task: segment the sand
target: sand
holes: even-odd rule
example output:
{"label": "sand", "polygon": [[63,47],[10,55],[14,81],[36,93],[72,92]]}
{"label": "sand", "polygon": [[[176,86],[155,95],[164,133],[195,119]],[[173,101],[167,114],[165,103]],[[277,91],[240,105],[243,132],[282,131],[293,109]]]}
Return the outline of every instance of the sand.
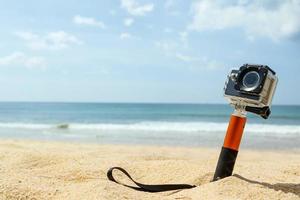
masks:
{"label": "sand", "polygon": [[[126,199],[147,199],[151,200],[174,199],[180,200],[187,199],[274,199],[300,199],[300,151],[296,150],[289,152],[285,151],[249,150],[242,149],[239,154],[235,169],[235,175],[216,182],[210,182],[213,175],[220,149],[168,147],[109,145],[84,144],[57,142],[44,142],[20,140],[0,140],[0,199],[96,199],[103,200]],[[131,175],[138,181],[146,183],[179,183],[196,184],[196,188],[186,190],[156,193],[149,193],[136,191],[106,180],[106,170],[112,166],[120,166],[128,170]],[[127,182],[125,177],[116,172],[118,179]]]}

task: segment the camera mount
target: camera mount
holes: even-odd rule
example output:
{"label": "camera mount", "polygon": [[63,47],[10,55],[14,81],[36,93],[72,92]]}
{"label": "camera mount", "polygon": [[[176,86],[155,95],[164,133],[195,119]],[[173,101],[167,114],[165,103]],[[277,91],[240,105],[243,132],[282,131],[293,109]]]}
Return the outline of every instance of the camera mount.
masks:
{"label": "camera mount", "polygon": [[270,116],[271,112],[270,108],[269,106],[261,107],[263,108],[258,107],[246,106],[245,109],[246,111],[251,112],[260,116],[265,119],[266,119]]}

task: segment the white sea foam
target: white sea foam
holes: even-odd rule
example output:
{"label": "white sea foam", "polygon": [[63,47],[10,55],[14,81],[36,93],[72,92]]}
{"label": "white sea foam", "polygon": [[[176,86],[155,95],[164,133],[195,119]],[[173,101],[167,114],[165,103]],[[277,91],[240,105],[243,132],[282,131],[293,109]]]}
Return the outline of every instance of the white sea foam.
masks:
{"label": "white sea foam", "polygon": [[[227,123],[203,122],[139,122],[141,123],[121,124],[112,124],[108,123],[90,124],[79,123],[63,124],[45,124],[23,123],[0,123],[0,129],[17,129],[40,130],[56,130],[83,131],[96,131],[94,132],[103,131],[127,131],[160,132],[191,132],[198,133],[221,132],[225,132],[228,125]],[[246,131],[252,133],[256,133],[260,135],[280,136],[284,137],[293,136],[300,136],[300,125],[286,125],[264,124],[247,124],[245,130]]]}
{"label": "white sea foam", "polygon": [[47,129],[52,127],[54,127],[48,124],[39,124],[23,123],[0,123],[0,128],[8,128],[25,129]]}

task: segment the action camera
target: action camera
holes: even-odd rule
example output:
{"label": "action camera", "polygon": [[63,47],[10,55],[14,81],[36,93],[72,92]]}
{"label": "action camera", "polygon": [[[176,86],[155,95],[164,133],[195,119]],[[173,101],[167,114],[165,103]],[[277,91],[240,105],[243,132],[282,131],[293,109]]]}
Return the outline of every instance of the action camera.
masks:
{"label": "action camera", "polygon": [[243,107],[246,111],[251,112],[257,114],[266,119],[270,116],[270,107],[276,87],[278,80],[275,72],[269,66],[263,65],[244,64],[239,70],[232,70],[225,84],[224,91],[224,95],[234,107],[238,106]]}
{"label": "action camera", "polygon": [[224,95],[229,101],[232,106],[234,106],[234,113],[231,115],[224,141],[218,161],[214,176],[212,182],[232,175],[239,148],[246,122],[246,111],[260,115],[262,118],[267,119],[271,113],[270,108],[274,93],[277,85],[278,79],[275,72],[269,67],[265,65],[259,65],[245,64],[237,70],[232,70],[228,76],[224,89],[225,94]]}

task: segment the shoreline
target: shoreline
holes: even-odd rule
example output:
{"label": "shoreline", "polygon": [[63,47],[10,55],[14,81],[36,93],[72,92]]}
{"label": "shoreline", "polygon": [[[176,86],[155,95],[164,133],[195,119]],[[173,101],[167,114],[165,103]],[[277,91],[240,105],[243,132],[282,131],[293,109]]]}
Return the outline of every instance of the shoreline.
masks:
{"label": "shoreline", "polygon": [[[0,139],[0,199],[16,199],[21,198],[34,199],[102,199],[106,200],[117,199],[225,199],[300,199],[300,149],[291,152],[284,150],[251,150],[242,148],[239,154],[234,171],[235,175],[216,182],[210,182],[218,159],[220,148],[179,147],[139,145],[121,145],[86,143],[58,141],[46,141],[15,139]],[[127,170],[136,181],[150,184],[177,183],[196,184],[196,188],[176,192],[148,193],[136,191],[106,180],[106,171],[113,166],[120,166]],[[118,179],[126,183],[125,177],[116,174]]]}

